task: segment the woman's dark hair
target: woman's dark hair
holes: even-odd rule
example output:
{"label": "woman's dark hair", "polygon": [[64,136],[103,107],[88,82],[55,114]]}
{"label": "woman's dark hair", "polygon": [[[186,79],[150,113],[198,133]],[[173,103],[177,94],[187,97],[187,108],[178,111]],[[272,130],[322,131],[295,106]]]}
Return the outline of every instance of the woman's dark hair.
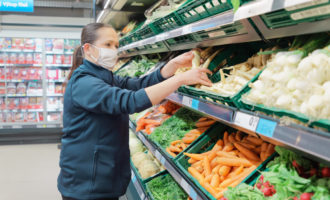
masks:
{"label": "woman's dark hair", "polygon": [[99,29],[106,27],[112,28],[110,25],[101,23],[91,23],[84,26],[84,27],[81,34],[81,39],[80,46],[78,46],[75,50],[73,54],[73,60],[71,69],[69,74],[67,78],[67,81],[69,81],[75,69],[76,70],[83,62],[83,48],[82,50],[83,45],[87,43],[92,44],[96,41],[98,37],[97,32]]}

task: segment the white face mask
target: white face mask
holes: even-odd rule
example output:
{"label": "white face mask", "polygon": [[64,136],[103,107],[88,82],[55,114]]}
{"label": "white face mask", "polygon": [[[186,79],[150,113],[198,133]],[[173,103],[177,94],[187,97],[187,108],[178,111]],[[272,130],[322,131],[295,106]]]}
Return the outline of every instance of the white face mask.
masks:
{"label": "white face mask", "polygon": [[90,55],[99,65],[109,70],[112,70],[117,62],[118,58],[118,50],[111,49],[107,48],[101,48],[94,45],[91,45],[99,50],[99,56],[100,57],[96,58],[92,55]]}

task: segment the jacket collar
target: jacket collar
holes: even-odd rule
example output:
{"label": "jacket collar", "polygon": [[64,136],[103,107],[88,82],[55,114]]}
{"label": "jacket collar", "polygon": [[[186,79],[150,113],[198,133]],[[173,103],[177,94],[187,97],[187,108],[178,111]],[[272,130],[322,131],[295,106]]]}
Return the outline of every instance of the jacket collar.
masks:
{"label": "jacket collar", "polygon": [[97,65],[96,64],[89,61],[85,59],[83,59],[83,65],[86,66],[87,69],[99,78],[107,82],[111,81],[109,80],[112,75],[112,72],[106,69],[101,66]]}

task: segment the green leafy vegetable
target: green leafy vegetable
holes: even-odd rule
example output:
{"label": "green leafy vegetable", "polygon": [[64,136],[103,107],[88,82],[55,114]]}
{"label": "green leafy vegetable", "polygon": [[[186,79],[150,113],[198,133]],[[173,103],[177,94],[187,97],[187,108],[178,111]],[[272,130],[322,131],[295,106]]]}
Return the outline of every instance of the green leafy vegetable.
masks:
{"label": "green leafy vegetable", "polygon": [[170,145],[171,142],[177,140],[181,139],[188,131],[194,128],[195,128],[195,122],[202,116],[199,114],[191,111],[185,108],[180,108],[173,116],[168,119],[160,126],[156,128],[150,136],[149,136],[151,140],[158,143],[161,147],[165,148]]}
{"label": "green leafy vegetable", "polygon": [[136,60],[134,60],[125,67],[119,70],[119,71],[115,74],[123,77],[127,76],[132,77],[138,77],[144,74],[154,67],[158,61],[157,59],[155,60],[150,60],[146,57],[145,56],[141,56],[142,59]]}
{"label": "green leafy vegetable", "polygon": [[156,177],[146,184],[148,188],[154,198],[154,200],[185,200],[189,197],[174,180],[169,174],[165,174],[167,175]]}
{"label": "green leafy vegetable", "polygon": [[240,4],[240,0],[231,0],[231,2],[233,6],[234,12],[237,11],[238,7],[239,9]]}

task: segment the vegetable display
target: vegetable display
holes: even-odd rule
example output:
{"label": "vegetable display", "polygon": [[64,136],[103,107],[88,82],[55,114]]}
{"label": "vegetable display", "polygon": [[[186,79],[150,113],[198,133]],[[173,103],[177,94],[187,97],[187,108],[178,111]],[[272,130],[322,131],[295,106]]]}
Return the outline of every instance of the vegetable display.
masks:
{"label": "vegetable display", "polygon": [[118,61],[114,67],[112,71],[115,72],[119,69],[125,64],[128,62],[129,62],[130,59],[122,59]]}
{"label": "vegetable display", "polygon": [[137,121],[137,126],[136,131],[141,131],[142,129],[145,133],[150,134],[154,131],[155,128],[159,126],[167,119],[177,111],[177,110],[181,107],[168,101],[165,101],[165,102],[156,107],[151,111],[148,112]]}
{"label": "vegetable display", "polygon": [[190,153],[185,153],[183,154],[190,158],[187,162],[192,165],[188,167],[188,171],[214,198],[219,199],[223,196],[224,191],[226,191],[227,187],[234,187],[239,184],[250,174],[265,160],[274,153],[274,145],[268,143],[258,138],[252,136],[248,136],[238,131],[230,134],[226,131],[223,136],[223,139],[219,139],[213,147],[212,149],[206,152],[198,154]]}
{"label": "vegetable display", "polygon": [[160,60],[156,59],[151,60],[144,56],[141,56],[141,59],[137,60],[134,60],[128,64],[125,68],[123,68],[115,74],[123,77],[127,76],[132,77],[138,77],[146,73],[156,65],[156,63]]}
{"label": "vegetable display", "polygon": [[144,24],[147,24],[154,20],[161,18],[173,12],[179,8],[186,0],[160,0],[145,12],[145,16],[147,19],[146,23]]}
{"label": "vegetable display", "polygon": [[164,168],[154,156],[150,153],[145,153],[146,149],[142,143],[140,141],[135,135],[134,133],[130,132],[130,136],[129,145],[131,155],[131,159],[135,167],[136,167],[141,178],[144,179],[148,178],[158,173],[163,170],[164,170]]}
{"label": "vegetable display", "polygon": [[188,196],[182,189],[169,174],[166,174],[162,176],[159,176],[146,183],[146,185],[154,200],[185,200],[189,197]]}
{"label": "vegetable display", "polygon": [[330,200],[330,188],[329,167],[313,162],[293,152],[277,146],[275,150],[280,155],[267,165],[267,170],[261,173],[262,174],[258,179],[254,187],[243,184],[236,188],[229,188],[225,193],[226,199],[231,200],[237,199],[246,200],[250,199],[265,200],[285,199],[300,200]]}
{"label": "vegetable display", "polygon": [[267,63],[267,67],[260,75],[257,81],[251,84],[250,83],[251,90],[243,96],[243,100],[250,104],[257,104],[288,110],[297,113],[301,113],[313,120],[324,119],[330,119],[330,55],[329,46],[323,49],[318,49],[312,52],[311,54],[304,58],[310,50],[312,50],[327,43],[328,38],[324,39],[321,34],[320,39],[315,39],[315,36],[300,49],[295,51],[281,52],[277,53],[272,60]]}
{"label": "vegetable display", "polygon": [[194,141],[207,130],[211,127],[210,126],[214,124],[215,122],[214,120],[206,118],[207,117],[202,117],[195,123],[196,129],[193,129],[187,132],[183,138],[178,140],[172,141],[169,147],[166,148],[166,152],[172,156],[173,157],[175,157],[184,150]]}

